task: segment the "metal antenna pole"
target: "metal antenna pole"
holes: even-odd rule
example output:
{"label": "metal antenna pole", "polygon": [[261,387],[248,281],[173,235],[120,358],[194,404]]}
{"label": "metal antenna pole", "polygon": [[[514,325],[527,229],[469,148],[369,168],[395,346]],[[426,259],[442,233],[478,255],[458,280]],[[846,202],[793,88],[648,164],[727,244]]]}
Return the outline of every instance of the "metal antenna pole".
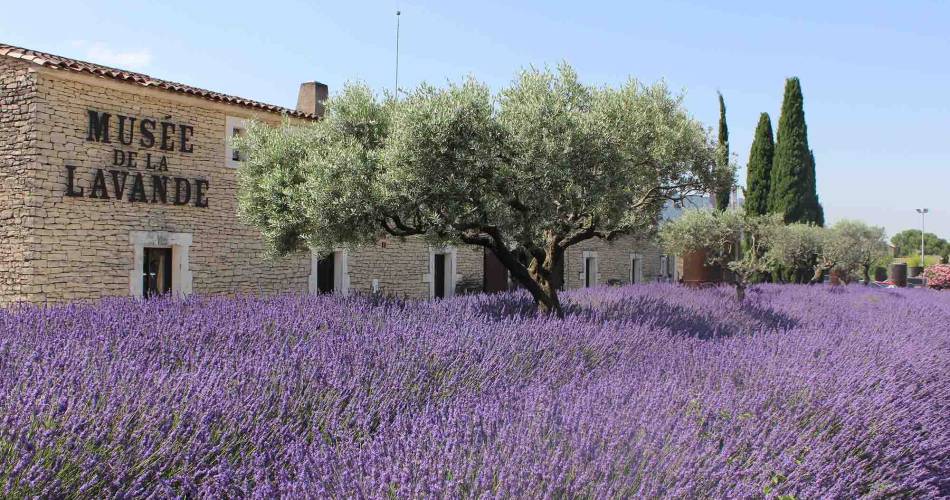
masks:
{"label": "metal antenna pole", "polygon": [[396,100],[398,100],[399,88],[398,82],[399,80],[399,49],[400,27],[400,17],[401,13],[398,9],[396,12],[397,21],[396,32],[396,54],[395,77],[395,85],[394,96]]}

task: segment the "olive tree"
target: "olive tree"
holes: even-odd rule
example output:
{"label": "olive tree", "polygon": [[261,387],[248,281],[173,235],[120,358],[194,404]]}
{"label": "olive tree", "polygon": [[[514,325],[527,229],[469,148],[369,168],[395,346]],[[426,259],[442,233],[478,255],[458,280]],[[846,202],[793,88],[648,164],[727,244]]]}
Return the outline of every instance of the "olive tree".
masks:
{"label": "olive tree", "polygon": [[253,124],[236,145],[247,154],[239,173],[239,207],[244,220],[259,228],[272,250],[280,254],[308,247],[319,250],[372,243],[385,234],[400,237],[422,237],[433,243],[477,245],[492,250],[514,279],[531,293],[542,312],[561,313],[554,275],[570,246],[592,238],[611,240],[622,234],[654,230],[663,204],[709,188],[730,172],[715,167],[709,132],[685,111],[680,97],[673,96],[663,84],[646,86],[632,79],[618,88],[583,85],[569,66],[563,64],[557,71],[528,69],[497,94],[473,79],[440,88],[422,84],[399,99],[378,96],[364,85],[352,84],[326,102],[324,119],[307,125],[285,123],[279,128]]}
{"label": "olive tree", "polygon": [[707,265],[717,265],[730,269],[738,300],[743,302],[746,288],[756,274],[766,272],[769,268],[769,262],[766,258],[766,251],[773,234],[781,224],[781,216],[777,214],[761,215],[748,214],[739,209],[730,209],[723,211],[702,210],[698,209],[685,211],[680,217],[664,224],[660,231],[661,242],[668,252],[680,255],[696,251],[704,252]]}
{"label": "olive tree", "polygon": [[[766,256],[772,268],[773,276],[780,277],[784,275],[784,271],[791,271],[795,282],[804,282],[812,280],[817,265],[817,258],[822,248],[822,228],[810,224],[794,223],[779,228],[776,230]],[[809,271],[812,276],[805,276]]]}
{"label": "olive tree", "polygon": [[768,257],[773,266],[801,271],[808,270],[811,277],[804,277],[799,281],[814,284],[822,282],[826,273],[833,271],[845,279],[860,266],[862,257],[856,240],[842,228],[825,228],[811,224],[793,223],[778,228],[775,232]]}
{"label": "olive tree", "polygon": [[831,228],[836,238],[840,239],[841,245],[846,251],[846,256],[843,260],[844,266],[849,272],[859,272],[866,286],[871,281],[870,270],[877,263],[889,256],[884,227],[870,226],[863,222],[854,220],[843,220],[838,222]]}

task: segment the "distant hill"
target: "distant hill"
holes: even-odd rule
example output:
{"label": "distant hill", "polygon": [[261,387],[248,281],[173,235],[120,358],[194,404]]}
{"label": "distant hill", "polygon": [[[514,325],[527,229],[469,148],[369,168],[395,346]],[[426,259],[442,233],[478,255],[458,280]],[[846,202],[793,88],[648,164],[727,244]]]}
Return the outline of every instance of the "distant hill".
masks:
{"label": "distant hill", "polygon": [[[679,203],[667,202],[662,211],[661,216],[661,221],[672,220],[677,219],[685,210],[694,209],[712,209],[713,205],[711,197],[707,195],[691,195],[686,197],[683,201]],[[744,198],[738,198],[735,202],[739,207],[743,206],[744,202]]]}

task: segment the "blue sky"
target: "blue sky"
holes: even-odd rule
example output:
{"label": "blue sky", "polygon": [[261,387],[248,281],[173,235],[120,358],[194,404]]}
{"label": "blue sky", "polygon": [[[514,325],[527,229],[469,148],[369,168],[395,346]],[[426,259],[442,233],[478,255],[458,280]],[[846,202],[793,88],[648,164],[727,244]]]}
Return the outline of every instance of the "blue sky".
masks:
{"label": "blue sky", "polygon": [[422,81],[438,84],[472,74],[496,88],[504,86],[521,67],[569,61],[590,84],[617,84],[632,76],[647,82],[663,79],[674,89],[685,91],[688,110],[709,126],[717,124],[717,89],[726,96],[732,151],[744,166],[759,112],[769,112],[776,127],[786,76],[802,79],[810,143],[815,152],[819,193],[828,219],[857,218],[886,227],[889,234],[921,224],[914,207],[929,206],[928,229],[950,239],[950,24],[950,1],[657,2],[495,2],[396,1],[360,2],[214,2],[166,1],[144,8],[121,2],[19,2],[0,0],[0,41],[147,73],[154,76],[290,107],[294,105],[299,82],[318,79],[336,90],[348,80],[362,80],[379,89],[393,88],[395,10],[402,10],[400,86],[406,88]]}

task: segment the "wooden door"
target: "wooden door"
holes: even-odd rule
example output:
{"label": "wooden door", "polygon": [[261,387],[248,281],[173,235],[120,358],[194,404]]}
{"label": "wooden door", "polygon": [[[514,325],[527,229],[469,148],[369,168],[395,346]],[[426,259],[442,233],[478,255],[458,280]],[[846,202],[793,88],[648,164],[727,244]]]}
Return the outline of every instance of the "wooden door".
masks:
{"label": "wooden door", "polygon": [[494,293],[508,291],[508,271],[493,251],[489,249],[485,249],[483,255],[483,291],[487,293]]}

